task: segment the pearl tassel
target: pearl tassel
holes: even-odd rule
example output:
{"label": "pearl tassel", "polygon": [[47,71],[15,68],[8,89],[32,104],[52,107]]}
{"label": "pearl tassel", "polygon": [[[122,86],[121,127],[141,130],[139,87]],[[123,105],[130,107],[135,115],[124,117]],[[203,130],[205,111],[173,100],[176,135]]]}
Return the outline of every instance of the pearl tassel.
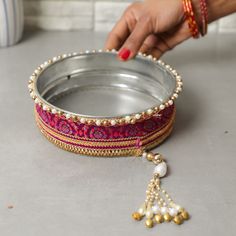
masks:
{"label": "pearl tassel", "polygon": [[151,152],[143,152],[142,156],[149,161],[153,162],[156,166],[155,165],[153,176],[148,185],[146,192],[146,197],[145,201],[137,211],[132,214],[133,219],[140,221],[142,218],[146,217],[145,222],[146,227],[151,228],[156,224],[159,224],[165,222],[173,222],[178,225],[182,224],[184,221],[189,219],[189,215],[187,211],[183,208],[175,203],[168,193],[160,186],[161,182],[160,179],[166,175],[167,171],[167,165],[163,158],[161,154],[154,154]]}

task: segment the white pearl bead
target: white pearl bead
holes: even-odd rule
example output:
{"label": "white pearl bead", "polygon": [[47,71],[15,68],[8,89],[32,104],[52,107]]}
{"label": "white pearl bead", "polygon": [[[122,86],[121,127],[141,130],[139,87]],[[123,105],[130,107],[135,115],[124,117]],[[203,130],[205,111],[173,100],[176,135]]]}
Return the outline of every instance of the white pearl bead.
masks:
{"label": "white pearl bead", "polygon": [[165,109],[165,105],[163,104],[162,104],[159,106],[160,110],[164,110]]}
{"label": "white pearl bead", "polygon": [[33,88],[33,84],[31,82],[28,86],[29,89],[32,89]]}
{"label": "white pearl bead", "polygon": [[154,214],[158,214],[160,211],[160,209],[158,205],[154,205],[152,208],[152,210]]}
{"label": "white pearl bead", "polygon": [[173,216],[177,215],[178,211],[177,209],[173,208],[169,208],[169,213],[172,217]]}
{"label": "white pearl bead", "polygon": [[130,116],[126,116],[125,119],[128,123],[131,119],[131,117]]}
{"label": "white pearl bead", "polygon": [[169,105],[173,105],[173,100],[169,100],[168,103]]}
{"label": "white pearl bead", "polygon": [[175,209],[178,211],[182,209],[182,207],[178,205],[175,205]]}
{"label": "white pearl bead", "polygon": [[140,119],[141,117],[141,115],[140,114],[136,114],[135,117],[136,119]]}
{"label": "white pearl bead", "polygon": [[143,208],[139,208],[138,211],[141,215],[144,215],[145,213],[145,209]]}
{"label": "white pearl bead", "polygon": [[166,214],[168,210],[167,207],[161,207],[161,212],[162,214]]}
{"label": "white pearl bead", "polygon": [[176,80],[179,81],[181,81],[181,76],[179,74],[177,77],[176,75]]}
{"label": "white pearl bead", "polygon": [[37,97],[35,100],[36,105],[37,104],[39,103],[39,99]]}
{"label": "white pearl bead", "polygon": [[112,126],[116,125],[116,121],[115,120],[111,120],[111,124]]}
{"label": "white pearl bead", "polygon": [[47,111],[46,110],[49,108],[45,105],[43,105],[43,110]]}
{"label": "white pearl bead", "polygon": [[100,126],[101,125],[101,121],[99,120],[97,120],[96,123],[97,126]]}
{"label": "white pearl bead", "polygon": [[180,88],[179,86],[176,90],[178,91],[176,92],[181,92],[182,90],[181,86]]}
{"label": "white pearl bead", "polygon": [[150,116],[153,112],[153,110],[152,109],[148,109],[147,112]]}
{"label": "white pearl bead", "polygon": [[143,152],[142,157],[145,158],[147,157],[147,152]]}
{"label": "white pearl bead", "polygon": [[72,116],[71,115],[67,113],[66,115],[66,119],[68,119]]}
{"label": "white pearl bead", "polygon": [[174,93],[173,96],[174,98],[178,98],[178,94]]}
{"label": "white pearl bead", "polygon": [[81,118],[80,121],[81,123],[85,123],[85,118]]}
{"label": "white pearl bead", "polygon": [[56,114],[57,113],[56,109],[52,109],[51,113],[52,111],[52,114]]}
{"label": "white pearl bead", "polygon": [[145,214],[147,218],[152,218],[153,217],[153,213],[152,210],[150,210],[146,211],[146,214]]}
{"label": "white pearl bead", "polygon": [[161,177],[165,176],[167,172],[167,164],[164,162],[162,162],[156,166],[154,170],[154,174],[157,174]]}

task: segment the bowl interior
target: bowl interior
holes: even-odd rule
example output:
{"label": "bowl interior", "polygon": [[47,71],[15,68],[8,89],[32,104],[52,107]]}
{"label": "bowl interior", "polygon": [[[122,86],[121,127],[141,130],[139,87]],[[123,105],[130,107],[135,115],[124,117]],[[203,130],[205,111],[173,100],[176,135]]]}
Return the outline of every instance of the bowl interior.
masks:
{"label": "bowl interior", "polygon": [[159,105],[170,98],[175,90],[176,82],[172,74],[162,66],[151,60],[138,55],[135,59],[126,62],[118,61],[116,53],[92,53],[73,56],[63,59],[55,63],[44,70],[37,80],[37,92],[43,99],[47,103],[53,106],[59,107],[61,110],[82,116],[112,118],[110,117],[121,116],[141,112],[151,107]]}

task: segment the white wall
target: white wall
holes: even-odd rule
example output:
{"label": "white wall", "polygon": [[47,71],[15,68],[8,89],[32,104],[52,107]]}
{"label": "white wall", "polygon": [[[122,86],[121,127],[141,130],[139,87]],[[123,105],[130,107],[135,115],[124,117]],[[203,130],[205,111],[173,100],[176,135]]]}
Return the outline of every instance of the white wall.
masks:
{"label": "white wall", "polygon": [[[25,16],[25,22],[26,28],[38,28],[46,30],[86,30],[105,31],[109,31],[120,16],[125,8],[133,1],[131,0],[65,0],[24,0]],[[218,32],[222,33],[227,32],[236,32],[236,14],[224,18],[210,25],[209,30],[211,32]]]}

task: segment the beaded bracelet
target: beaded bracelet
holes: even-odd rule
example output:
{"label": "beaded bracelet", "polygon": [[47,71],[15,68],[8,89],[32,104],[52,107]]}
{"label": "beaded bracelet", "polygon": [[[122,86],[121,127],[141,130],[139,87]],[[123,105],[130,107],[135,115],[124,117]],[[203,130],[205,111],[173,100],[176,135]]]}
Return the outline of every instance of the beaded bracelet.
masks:
{"label": "beaded bracelet", "polygon": [[198,26],[193,9],[192,3],[191,0],[184,0],[182,1],[185,15],[188,22],[188,25],[191,33],[193,37],[194,38],[198,38],[199,36],[199,30]]}
{"label": "beaded bracelet", "polygon": [[199,0],[201,15],[202,24],[201,31],[200,31],[202,36],[205,36],[207,34],[208,22],[208,12],[206,0]]}
{"label": "beaded bracelet", "polygon": [[[183,83],[179,74],[170,66],[159,60],[141,53],[134,59],[124,63],[117,59],[117,52],[113,50],[94,50],[79,53],[65,54],[53,58],[40,65],[31,76],[28,85],[30,94],[35,104],[34,110],[37,125],[44,136],[50,141],[59,147],[65,150],[85,155],[114,157],[115,156],[137,156],[145,158],[155,165],[153,176],[148,186],[145,202],[132,216],[135,220],[140,220],[145,216],[145,224],[149,229],[155,224],[172,221],[177,224],[181,224],[189,218],[189,214],[181,207],[175,203],[166,191],[160,185],[160,179],[166,175],[167,165],[161,154],[151,152],[150,150],[163,141],[170,135],[174,123],[176,110],[174,101],[182,90]],[[120,103],[108,104],[104,107],[91,106],[91,102],[95,99],[95,104],[99,104],[99,100],[106,93],[111,95],[110,99],[118,93]],[[144,103],[142,111],[134,108],[138,98],[141,103],[145,98],[148,104]],[[91,98],[91,93],[95,94],[99,90],[99,96]],[[81,94],[89,97],[84,101]],[[109,114],[112,110],[114,115]],[[77,99],[73,101],[74,95]],[[135,99],[135,104],[131,102]]]}

